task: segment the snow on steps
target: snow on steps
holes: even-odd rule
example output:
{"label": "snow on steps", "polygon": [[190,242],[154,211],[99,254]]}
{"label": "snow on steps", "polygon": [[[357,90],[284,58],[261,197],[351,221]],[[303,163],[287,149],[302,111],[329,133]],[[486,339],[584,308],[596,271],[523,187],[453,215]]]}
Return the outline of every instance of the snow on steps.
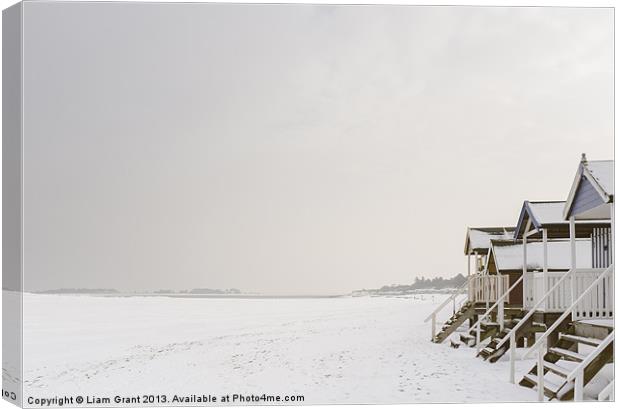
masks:
{"label": "snow on steps", "polygon": [[[575,334],[575,326],[571,325],[566,333],[560,334],[557,343],[547,351],[543,359],[543,384],[545,395],[551,399],[570,400],[574,395],[574,383],[566,381],[575,366],[584,361],[590,360],[584,371],[584,386],[613,358],[613,343],[601,351],[591,348],[601,345],[601,339]],[[537,363],[520,381],[520,385],[531,388],[539,388]],[[590,349],[585,355],[579,351]],[[580,345],[586,346],[580,349]]]}
{"label": "snow on steps", "polygon": [[473,304],[468,302],[448,320],[444,324],[440,332],[436,334],[432,342],[439,343],[443,342],[446,338],[459,328],[466,320],[473,317],[475,312],[475,308]]}
{"label": "snow on steps", "polygon": [[[499,332],[491,341],[487,346],[480,351],[477,356],[481,357],[489,362],[494,363],[498,361],[509,349],[509,342],[500,343],[507,336],[508,336],[512,328],[522,321],[523,318],[515,317],[506,322],[505,330]],[[517,343],[520,340],[525,338],[533,332],[540,332],[546,329],[546,325],[532,321],[534,316],[530,316],[527,322],[518,329],[516,335]]]}

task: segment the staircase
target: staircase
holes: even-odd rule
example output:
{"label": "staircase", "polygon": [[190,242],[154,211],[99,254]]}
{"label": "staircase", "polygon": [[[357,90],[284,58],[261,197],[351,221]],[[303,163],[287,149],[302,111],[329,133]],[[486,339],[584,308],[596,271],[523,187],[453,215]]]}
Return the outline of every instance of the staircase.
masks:
{"label": "staircase", "polygon": [[[489,315],[488,320],[481,321],[480,325],[481,329],[480,334],[480,340],[481,342],[491,337],[497,336],[500,332],[500,323],[499,325],[497,314]],[[525,313],[521,306],[510,306],[508,305],[504,307],[504,317],[509,320],[523,317]],[[476,328],[474,327],[467,332],[460,335],[460,341],[464,344],[471,347],[476,346],[476,337],[475,332]]]}
{"label": "staircase", "polygon": [[[499,332],[500,328],[499,323],[495,322],[487,321],[489,322],[481,322],[480,340],[483,341],[490,337],[494,336]],[[476,345],[476,336],[469,333],[462,333],[460,336],[460,341],[464,344],[468,346],[472,347]]]}
{"label": "staircase", "polygon": [[[609,328],[601,335],[601,326],[592,330],[592,325],[577,322],[569,327],[566,333],[561,333],[557,342],[550,348],[544,356],[543,369],[544,376],[543,380],[544,394],[550,399],[568,400],[572,399],[575,393],[574,375],[568,379],[576,368],[583,367],[583,385],[587,384],[606,364],[613,361],[613,329]],[[531,388],[538,388],[538,363],[520,380],[520,385]]]}
{"label": "staircase", "polygon": [[[510,332],[517,324],[521,322],[522,318],[515,317],[510,319],[505,322],[503,330],[498,332],[491,340],[477,355],[478,356],[492,363],[496,362],[500,358],[509,350],[509,342],[501,342],[504,338],[508,336]],[[524,339],[532,337],[537,332],[544,332],[546,329],[546,325],[533,321],[533,314],[528,320],[528,321],[519,327],[515,335],[518,342],[522,343]]]}
{"label": "staircase", "polygon": [[435,336],[431,341],[435,343],[440,343],[442,342],[455,331],[467,320],[471,318],[475,315],[476,311],[474,303],[470,302],[466,302],[461,309],[456,312],[449,320],[444,323],[441,329]]}

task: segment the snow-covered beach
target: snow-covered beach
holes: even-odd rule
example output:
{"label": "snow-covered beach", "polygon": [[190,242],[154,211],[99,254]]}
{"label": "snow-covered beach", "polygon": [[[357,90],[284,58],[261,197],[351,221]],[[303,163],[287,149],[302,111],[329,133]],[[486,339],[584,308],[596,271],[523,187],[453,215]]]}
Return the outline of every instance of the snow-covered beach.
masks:
{"label": "snow-covered beach", "polygon": [[[304,395],[304,403],[382,403],[536,401],[536,392],[507,382],[507,362],[489,364],[474,357],[475,351],[464,346],[455,350],[446,343],[439,345],[429,342],[429,326],[422,320],[446,295],[432,294],[409,297],[353,297],[298,299],[231,299],[151,297],[112,297],[24,294],[24,398],[57,395],[133,396],[137,394],[165,394],[171,396],[243,394]],[[520,371],[526,369],[531,362],[518,362]]]}

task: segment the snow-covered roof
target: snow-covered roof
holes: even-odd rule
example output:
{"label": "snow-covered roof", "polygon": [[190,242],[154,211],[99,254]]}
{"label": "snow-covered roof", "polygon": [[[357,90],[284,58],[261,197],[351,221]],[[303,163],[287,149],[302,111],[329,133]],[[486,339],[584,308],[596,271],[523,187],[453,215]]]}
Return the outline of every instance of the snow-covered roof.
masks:
{"label": "snow-covered roof", "polygon": [[[527,222],[531,220],[531,228],[538,230],[551,227],[558,229],[566,230],[566,236],[560,236],[568,238],[568,227],[569,223],[564,216],[566,201],[524,201],[517,224],[514,235],[514,239],[521,239],[526,229]],[[601,223],[601,220],[578,220],[576,224],[592,224]]]}
{"label": "snow-covered roof", "polygon": [[[492,243],[491,253],[498,271],[517,270],[523,270],[523,248],[521,243],[515,243],[511,241],[494,241]],[[560,270],[569,270],[571,261],[570,241],[566,240],[560,241],[548,241],[548,269],[557,271]],[[527,244],[527,266],[528,270],[543,270],[543,242],[532,242]],[[577,260],[577,268],[590,268],[592,265],[591,254],[591,241],[586,239],[576,240]]]}
{"label": "snow-covered roof", "polygon": [[533,223],[538,226],[542,226],[554,224],[561,224],[566,223],[562,215],[565,202],[563,201],[548,201],[544,202],[525,202],[528,204]]}
{"label": "snow-covered roof", "polygon": [[528,221],[531,221],[533,227],[539,229],[551,225],[568,223],[563,217],[563,210],[565,205],[565,201],[524,201],[521,210],[515,231],[514,238],[521,238],[524,233]]}
{"label": "snow-covered roof", "polygon": [[[613,202],[614,192],[614,183],[613,176],[614,160],[601,160],[591,161],[583,154],[570,191],[563,210],[563,218],[567,219],[571,216],[581,217],[583,219],[591,219],[599,217],[610,219],[610,211],[609,204]],[[582,198],[577,200],[579,204],[575,205],[579,190]],[[594,199],[592,195],[599,198]],[[573,206],[577,207],[573,211]],[[588,198],[584,201],[584,197]]]}
{"label": "snow-covered roof", "polygon": [[515,227],[469,227],[467,230],[465,245],[465,255],[470,254],[476,251],[481,254],[486,254],[491,244],[491,239],[511,239],[514,233]]}
{"label": "snow-covered roof", "polygon": [[584,164],[586,168],[597,182],[599,186],[608,196],[614,196],[613,172],[614,160],[600,160],[598,161],[589,161]]}

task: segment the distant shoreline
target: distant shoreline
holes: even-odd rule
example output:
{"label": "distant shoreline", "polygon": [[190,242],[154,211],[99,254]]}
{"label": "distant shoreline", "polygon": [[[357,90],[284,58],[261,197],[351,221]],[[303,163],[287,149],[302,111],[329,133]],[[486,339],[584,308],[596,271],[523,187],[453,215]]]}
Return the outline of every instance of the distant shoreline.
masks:
{"label": "distant shoreline", "polygon": [[[108,298],[120,298],[143,297],[155,298],[159,297],[176,298],[201,299],[209,298],[216,299],[308,299],[337,298],[350,297],[350,294],[322,295],[290,295],[250,294],[189,294],[167,293],[124,293],[120,292],[112,293],[91,293],[83,292],[77,293],[61,292],[57,293],[49,292],[44,293],[40,292],[23,291],[24,294],[40,295],[45,296],[84,296]],[[19,291],[3,289],[3,291],[8,292],[19,293]]]}
{"label": "distant shoreline", "polygon": [[[324,299],[347,298],[359,298],[366,297],[370,298],[391,297],[409,297],[419,295],[427,295],[450,294],[454,292],[454,289],[429,289],[427,290],[420,290],[413,292],[405,292],[401,293],[393,292],[379,293],[375,292],[371,293],[362,293],[356,292],[347,294],[331,295],[280,295],[258,294],[188,294],[160,293],[156,294],[150,293],[81,293],[50,293],[30,292],[24,291],[23,294],[28,294],[44,296],[78,296],[108,298],[132,298],[136,297],[157,298],[207,299],[289,299]],[[3,289],[3,291],[18,293],[17,291]]]}
{"label": "distant shoreline", "polygon": [[276,295],[254,294],[172,294],[124,294],[120,293],[118,294],[93,294],[93,295],[105,297],[157,297],[180,298],[191,298],[202,299],[206,298],[225,299],[309,299],[332,298],[337,298],[346,297],[349,295]]}

